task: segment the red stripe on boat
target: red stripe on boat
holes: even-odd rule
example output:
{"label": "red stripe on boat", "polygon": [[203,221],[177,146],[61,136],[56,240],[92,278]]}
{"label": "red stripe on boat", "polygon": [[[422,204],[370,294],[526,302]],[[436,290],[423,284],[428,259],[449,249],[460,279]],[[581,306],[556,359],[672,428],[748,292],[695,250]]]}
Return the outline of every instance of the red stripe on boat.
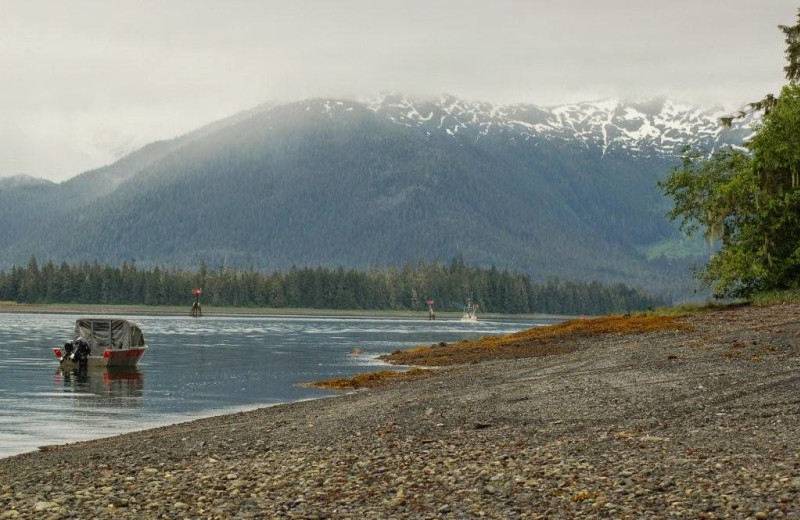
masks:
{"label": "red stripe on boat", "polygon": [[142,349],[131,349],[129,350],[117,350],[113,351],[109,350],[105,350],[103,354],[103,358],[114,359],[121,359],[138,358],[143,354],[144,350]]}

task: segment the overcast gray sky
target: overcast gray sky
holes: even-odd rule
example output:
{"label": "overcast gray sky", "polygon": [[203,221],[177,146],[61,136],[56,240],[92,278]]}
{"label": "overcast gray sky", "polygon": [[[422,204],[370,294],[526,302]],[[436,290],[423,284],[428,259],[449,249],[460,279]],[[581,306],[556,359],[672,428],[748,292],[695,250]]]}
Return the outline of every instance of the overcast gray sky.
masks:
{"label": "overcast gray sky", "polygon": [[467,99],[503,103],[520,102],[549,105],[613,97],[644,97],[666,95],[697,104],[733,107],[779,89],[783,82],[783,37],[776,25],[794,25],[799,4],[786,0],[291,0],[51,0],[0,0],[0,176],[27,174],[58,181],[112,162],[119,156],[154,140],[173,137],[212,121],[268,101],[290,101],[312,96],[362,97],[386,90],[424,97],[447,92]]}

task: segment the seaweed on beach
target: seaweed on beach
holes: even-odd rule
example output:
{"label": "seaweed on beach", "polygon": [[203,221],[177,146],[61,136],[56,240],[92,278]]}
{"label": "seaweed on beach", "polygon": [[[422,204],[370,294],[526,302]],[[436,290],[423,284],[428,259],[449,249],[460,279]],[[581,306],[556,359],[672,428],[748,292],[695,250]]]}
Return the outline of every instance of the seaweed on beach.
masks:
{"label": "seaweed on beach", "polygon": [[350,378],[338,378],[312,383],[311,386],[328,389],[339,390],[345,390],[367,388],[371,388],[383,385],[390,381],[395,381],[399,380],[429,376],[432,372],[430,370],[414,368],[410,370],[402,372],[390,370],[386,370],[375,372],[362,373]]}
{"label": "seaweed on beach", "polygon": [[494,359],[501,359],[542,356],[568,353],[578,349],[578,343],[574,340],[591,335],[608,334],[630,334],[645,333],[663,330],[690,330],[690,326],[680,320],[680,316],[656,316],[641,314],[643,315],[614,315],[588,319],[575,319],[551,326],[538,327],[515,333],[501,336],[486,336],[476,340],[457,343],[443,347],[422,346],[382,356],[382,360],[395,364],[430,366],[444,366],[479,362]]}

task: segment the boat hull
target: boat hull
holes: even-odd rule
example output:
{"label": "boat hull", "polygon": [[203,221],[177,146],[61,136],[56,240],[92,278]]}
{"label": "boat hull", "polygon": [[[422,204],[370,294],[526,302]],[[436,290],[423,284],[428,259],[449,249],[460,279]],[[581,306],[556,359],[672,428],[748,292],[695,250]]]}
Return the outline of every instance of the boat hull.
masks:
{"label": "boat hull", "polygon": [[[104,350],[102,355],[98,356],[90,355],[87,359],[87,368],[129,368],[136,367],[138,362],[148,349],[147,345],[130,349],[108,350]],[[61,349],[55,348],[54,352],[59,361],[62,368],[67,369],[75,369],[79,368],[79,364],[72,359],[65,358],[61,352]]]}

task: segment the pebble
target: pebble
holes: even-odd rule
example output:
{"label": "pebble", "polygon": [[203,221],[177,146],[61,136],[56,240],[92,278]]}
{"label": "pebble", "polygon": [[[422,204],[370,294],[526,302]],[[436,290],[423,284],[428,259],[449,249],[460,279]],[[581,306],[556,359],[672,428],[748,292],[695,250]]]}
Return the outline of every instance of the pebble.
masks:
{"label": "pebble", "polygon": [[[203,420],[0,459],[0,519],[267,518],[668,518],[800,518],[796,431],[800,431],[800,408],[794,376],[800,368],[800,347],[795,339],[770,339],[769,332],[752,328],[765,323],[790,335],[800,307],[792,304],[778,311],[747,307],[689,318],[694,331],[650,333],[645,337],[619,335],[582,338],[576,351],[566,355],[498,361],[466,366],[425,379],[330,399],[303,402]],[[779,344],[785,357],[773,364],[768,353],[759,364],[746,361],[769,343]],[[759,343],[742,358],[725,357],[735,337],[744,346],[758,334]],[[681,365],[664,361],[666,351],[682,357]]]}
{"label": "pebble", "polygon": [[34,510],[38,512],[46,511],[52,509],[59,507],[59,505],[55,502],[48,502],[42,501],[40,502],[36,502],[34,506]]}

